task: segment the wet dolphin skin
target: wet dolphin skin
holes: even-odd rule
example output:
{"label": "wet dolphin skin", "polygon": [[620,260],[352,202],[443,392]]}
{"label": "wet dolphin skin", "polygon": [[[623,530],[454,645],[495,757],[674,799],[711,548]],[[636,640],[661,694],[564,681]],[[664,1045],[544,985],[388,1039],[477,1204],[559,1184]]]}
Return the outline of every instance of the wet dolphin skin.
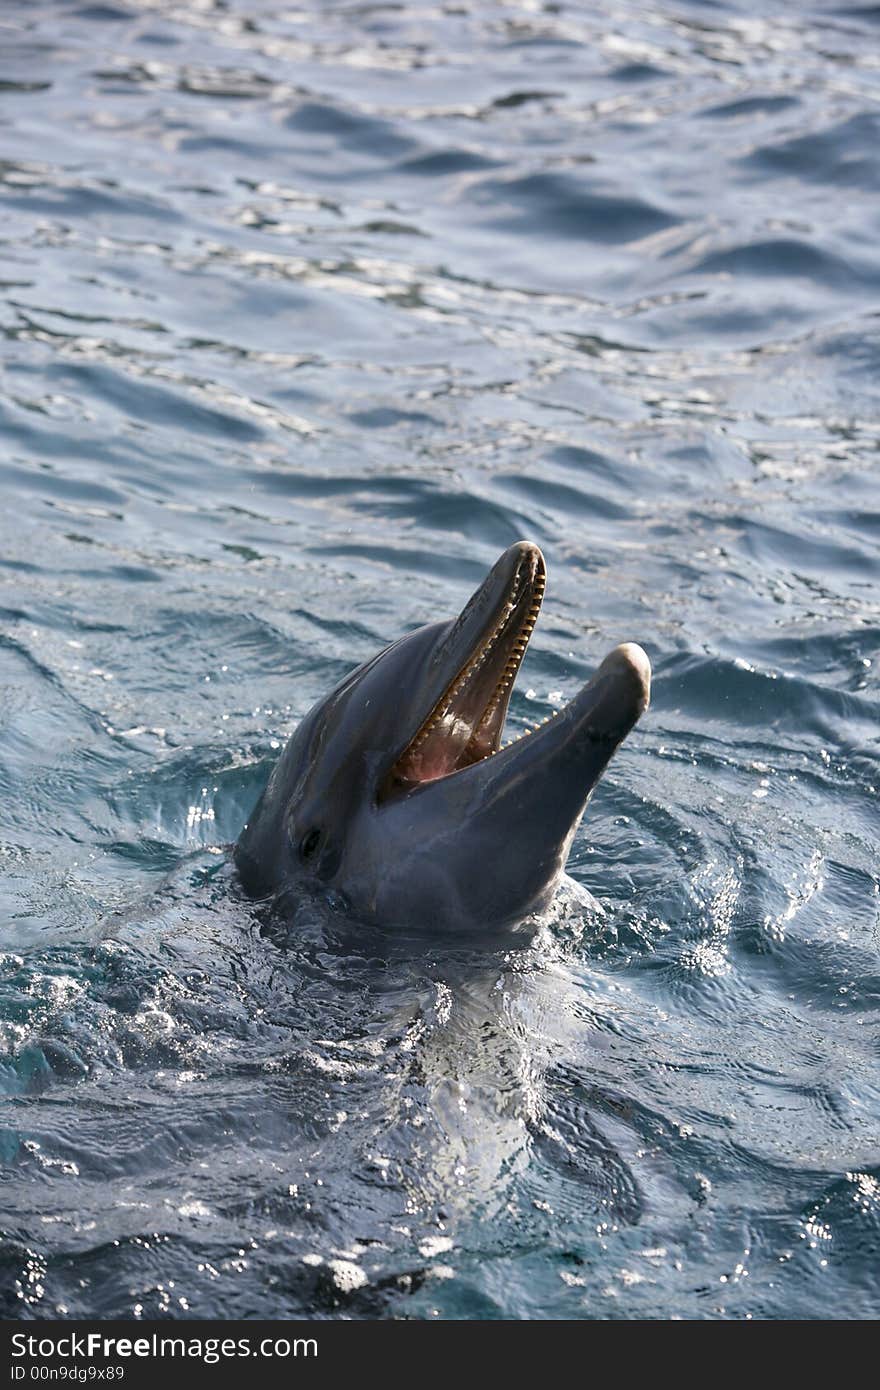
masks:
{"label": "wet dolphin skin", "polygon": [[581,694],[534,731],[502,748],[501,739],[513,686],[540,609],[545,583],[545,561],[537,545],[523,540],[506,549],[458,617],[412,631],[353,672],[311,710],[291,736],[235,849],[236,864],[244,887],[253,896],[270,897],[299,883],[321,884],[341,895],[355,917],[392,926],[446,930],[493,928],[517,922],[547,905],[564,868],[571,841],[591,794],[608,761],[649,704],[650,663],[640,647],[630,642],[612,649]]}

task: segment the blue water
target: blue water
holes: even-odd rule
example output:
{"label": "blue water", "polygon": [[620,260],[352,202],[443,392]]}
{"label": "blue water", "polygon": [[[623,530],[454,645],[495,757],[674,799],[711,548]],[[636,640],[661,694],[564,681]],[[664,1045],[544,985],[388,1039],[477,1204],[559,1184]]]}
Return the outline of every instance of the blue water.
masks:
{"label": "blue water", "polygon": [[[875,1317],[880,1313],[880,868],[877,853],[880,487],[880,10],[831,0],[405,3],[32,0],[0,11],[0,479],[0,1080],[6,1098],[0,1193],[0,1311],[12,1316]],[[514,731],[571,697],[615,642],[640,641],[655,664],[654,705],[611,766],[576,840],[569,869],[603,909],[570,886],[528,946],[407,949],[354,932],[303,901],[286,931],[270,930],[237,891],[226,854],[295,720],[348,669],[412,626],[456,612],[502,548],[524,536],[548,556],[548,595],[510,711]]]}

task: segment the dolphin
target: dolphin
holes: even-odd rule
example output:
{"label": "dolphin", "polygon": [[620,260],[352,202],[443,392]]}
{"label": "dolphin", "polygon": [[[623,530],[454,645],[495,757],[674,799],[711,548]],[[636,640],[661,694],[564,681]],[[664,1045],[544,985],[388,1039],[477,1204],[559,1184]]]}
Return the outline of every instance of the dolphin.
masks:
{"label": "dolphin", "polygon": [[613,649],[578,696],[533,731],[502,747],[501,740],[514,683],[540,610],[547,574],[539,546],[522,540],[505,551],[457,618],[410,631],[350,674],[310,710],[289,739],[236,846],[234,856],[241,883],[250,896],[282,903],[289,890],[324,889],[356,919],[385,927],[442,932],[508,928],[547,908],[562,875],[574,834],[591,795],[610,758],[649,704],[651,664],[641,647],[629,642]]}

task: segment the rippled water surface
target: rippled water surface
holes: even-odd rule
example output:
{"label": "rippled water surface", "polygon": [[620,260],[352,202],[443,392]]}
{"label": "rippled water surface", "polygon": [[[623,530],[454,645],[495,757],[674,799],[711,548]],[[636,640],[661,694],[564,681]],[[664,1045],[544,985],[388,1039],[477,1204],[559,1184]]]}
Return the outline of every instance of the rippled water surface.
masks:
{"label": "rippled water surface", "polygon": [[[880,487],[880,10],[834,0],[619,3],[141,0],[22,2],[0,8],[0,479],[0,1084],[6,1097],[0,1197],[0,1304],[11,1316],[868,1317],[880,1314],[880,875],[877,852]],[[403,946],[302,902],[287,931],[269,930],[237,892],[226,856],[289,729],[346,670],[410,627],[456,612],[502,548],[527,535],[548,555],[548,596],[510,712],[514,731],[570,698],[616,641],[641,641],[655,664],[654,706],[610,768],[575,843],[569,871],[601,901],[594,913],[571,885],[532,943]]]}

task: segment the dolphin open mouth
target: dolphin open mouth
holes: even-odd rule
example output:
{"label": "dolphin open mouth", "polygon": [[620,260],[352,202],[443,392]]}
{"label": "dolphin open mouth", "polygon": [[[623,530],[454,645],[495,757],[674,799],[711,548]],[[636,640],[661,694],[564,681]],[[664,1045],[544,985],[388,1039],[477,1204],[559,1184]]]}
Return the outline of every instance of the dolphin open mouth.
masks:
{"label": "dolphin open mouth", "polygon": [[540,610],[546,582],[546,568],[540,549],[530,542],[519,542],[504,553],[443,640],[435,656],[440,695],[428,695],[429,709],[386,775],[379,799],[400,795],[492,759],[492,766],[509,773],[508,762],[523,763],[526,751],[539,756],[539,745],[567,747],[571,758],[584,764],[587,791],[611,755],[650,703],[650,662],[640,647],[629,642],[614,649],[602,663],[593,679],[569,704],[501,748],[501,738],[515,681]]}
{"label": "dolphin open mouth", "polygon": [[453,676],[393,765],[385,789],[389,792],[435,781],[490,757],[498,751],[513,687],[541,607],[546,579],[544,558],[538,547],[524,541],[506,552],[457,621],[444,646],[453,665]]}

